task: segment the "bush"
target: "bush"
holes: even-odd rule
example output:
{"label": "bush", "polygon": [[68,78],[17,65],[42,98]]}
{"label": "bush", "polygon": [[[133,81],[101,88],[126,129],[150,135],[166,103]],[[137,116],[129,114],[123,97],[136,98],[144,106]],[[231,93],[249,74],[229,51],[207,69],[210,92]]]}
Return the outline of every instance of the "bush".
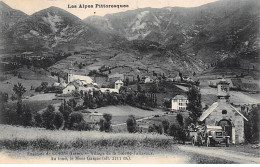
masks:
{"label": "bush", "polygon": [[54,123],[55,113],[54,114],[55,108],[51,105],[50,104],[44,112],[43,112],[42,116],[43,122],[43,126],[47,129],[51,129],[51,130],[55,129]]}
{"label": "bush", "polygon": [[20,117],[22,125],[25,126],[32,126],[33,124],[33,115],[31,109],[25,105],[23,105],[22,113]]}
{"label": "bush", "polygon": [[64,120],[63,116],[60,112],[56,112],[54,118],[54,122],[53,122],[56,129],[60,129],[62,127]]}
{"label": "bush", "polygon": [[164,133],[168,133],[167,132],[169,128],[170,123],[169,122],[168,120],[164,120],[163,119],[162,124],[164,131]]}
{"label": "bush", "polygon": [[78,112],[72,112],[69,116],[69,127],[67,128],[72,129],[78,126],[77,124],[82,123],[80,122],[84,121],[82,113]]}
{"label": "bush", "polygon": [[64,123],[64,129],[69,127],[69,117],[72,112],[73,112],[73,108],[71,107],[66,103],[62,103],[60,107],[59,108],[60,113],[63,115]]}
{"label": "bush", "polygon": [[177,132],[178,128],[176,125],[172,124],[172,126],[171,124],[168,130],[168,134],[171,136],[176,137],[177,136]]}
{"label": "bush", "polygon": [[110,132],[112,130],[111,126],[111,122],[112,116],[113,115],[104,113],[103,115],[103,119],[100,119],[99,123],[100,129],[100,131]]}
{"label": "bush", "polygon": [[40,113],[36,113],[35,117],[34,115],[35,125],[37,127],[42,127],[43,119],[42,120],[42,115]]}
{"label": "bush", "polygon": [[3,124],[16,125],[19,123],[17,122],[19,119],[17,113],[15,110],[12,110],[1,106],[0,110],[1,109],[0,115],[1,113],[0,118],[0,123]]}
{"label": "bush", "polygon": [[183,117],[179,112],[176,117],[178,123],[182,128],[184,126]]}
{"label": "bush", "polygon": [[155,132],[161,134],[163,133],[163,129],[162,124],[152,124],[154,125],[149,125],[148,130],[148,132]]}
{"label": "bush", "polygon": [[83,120],[84,121],[82,121],[78,123],[74,123],[71,128],[72,130],[85,131],[90,130],[91,129],[90,125]]}
{"label": "bush", "polygon": [[259,120],[260,115],[259,114],[260,108],[260,104],[259,104],[255,106],[252,106],[252,108],[250,112],[246,114],[248,121],[244,121],[245,127],[245,138],[247,142],[252,143],[259,143],[259,129],[260,125]]}
{"label": "bush", "polygon": [[135,133],[137,130],[137,125],[135,117],[132,115],[130,115],[126,122],[127,126],[127,129],[129,133]]}

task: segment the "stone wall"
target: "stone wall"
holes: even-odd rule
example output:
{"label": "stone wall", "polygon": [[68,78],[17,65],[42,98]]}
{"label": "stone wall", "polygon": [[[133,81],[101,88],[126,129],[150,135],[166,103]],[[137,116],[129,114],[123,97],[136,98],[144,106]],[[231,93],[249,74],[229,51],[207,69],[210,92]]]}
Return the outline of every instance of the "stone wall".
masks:
{"label": "stone wall", "polygon": [[[232,129],[235,128],[235,130],[233,130],[232,137],[233,138],[232,143],[243,143],[244,141],[244,122],[243,117],[230,107],[230,104],[222,102],[220,102],[217,108],[207,117],[205,121],[206,125],[210,125],[215,126],[219,123],[218,122],[224,119],[224,120],[228,120],[230,121],[232,125]],[[225,110],[228,112],[226,114],[222,114],[222,111]]]}

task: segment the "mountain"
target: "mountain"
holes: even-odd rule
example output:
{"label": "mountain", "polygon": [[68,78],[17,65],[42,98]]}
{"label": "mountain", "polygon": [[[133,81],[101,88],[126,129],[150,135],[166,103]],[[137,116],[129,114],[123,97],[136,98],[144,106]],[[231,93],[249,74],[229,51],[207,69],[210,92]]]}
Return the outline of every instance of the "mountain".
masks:
{"label": "mountain", "polygon": [[5,2],[0,1],[0,23],[1,21],[0,30],[1,34],[7,30],[17,22],[21,19],[26,17],[28,16],[24,13],[18,10],[13,9],[4,3]]}
{"label": "mountain", "polygon": [[98,43],[104,45],[113,43],[113,40],[116,40],[117,35],[101,32],[96,28],[86,24],[82,22],[79,18],[72,14],[62,9],[55,7],[49,7],[49,8],[42,10],[31,15],[19,21],[10,28],[5,34],[6,44],[5,48],[8,50],[15,47],[16,51],[31,50],[48,50],[60,48],[67,50],[73,50],[73,48],[82,45],[90,45],[94,43]]}
{"label": "mountain", "polygon": [[5,2],[0,1],[0,35],[0,49],[4,49],[4,46],[6,42],[4,39],[5,39],[5,36],[10,27],[11,27],[20,20],[28,16],[24,13],[18,10],[13,9],[4,3]]}
{"label": "mountain", "polygon": [[[75,51],[85,51],[92,47],[99,51],[98,54],[90,53],[91,57],[88,63],[95,67],[109,64],[116,67],[114,64],[121,64],[120,68],[118,65],[118,72],[122,72],[121,68],[125,68],[128,71],[133,71],[137,74],[147,68],[151,71],[168,74],[176,74],[180,71],[187,72],[202,71],[216,62],[228,60],[228,58],[234,58],[242,64],[247,64],[255,63],[254,66],[259,66],[260,44],[259,46],[260,38],[259,30],[260,24],[260,5],[259,0],[221,0],[201,6],[192,8],[174,7],[167,7],[159,9],[149,8],[145,8],[112,14],[108,14],[103,17],[97,16],[91,16],[83,20],[64,10],[56,7],[50,7],[35,13],[29,16],[13,9],[0,2],[1,18],[7,26],[3,26],[2,30],[0,47],[1,51],[11,52],[52,50]],[[103,53],[107,56],[102,57]]]}
{"label": "mountain", "polygon": [[229,56],[238,55],[245,52],[252,52],[259,51],[259,43],[260,39],[259,30],[260,4],[258,0],[222,0],[215,2],[197,7],[190,8],[172,7],[161,8],[161,9],[146,8],[129,11],[113,14],[108,14],[103,17],[92,16],[84,19],[85,22],[103,31],[113,32],[125,37],[130,41],[139,40],[146,40],[160,43],[174,49],[174,54],[192,56],[205,62],[210,62],[213,60],[218,59],[222,60]]}

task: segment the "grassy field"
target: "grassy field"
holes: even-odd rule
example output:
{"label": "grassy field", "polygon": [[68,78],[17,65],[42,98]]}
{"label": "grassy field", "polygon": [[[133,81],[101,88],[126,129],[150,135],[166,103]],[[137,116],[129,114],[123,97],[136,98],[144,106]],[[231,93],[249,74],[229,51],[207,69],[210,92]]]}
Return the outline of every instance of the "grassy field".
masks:
{"label": "grassy field", "polygon": [[82,148],[94,148],[110,146],[111,147],[119,147],[128,145],[138,147],[138,146],[147,147],[166,147],[173,142],[172,138],[168,136],[161,135],[155,134],[141,134],[119,133],[104,133],[96,131],[54,131],[37,128],[30,128],[18,127],[6,125],[0,125],[0,130],[2,135],[0,137],[0,148],[3,149],[19,150],[28,149],[46,149],[55,150],[59,149]]}
{"label": "grassy field", "polygon": [[105,133],[94,131],[86,131],[82,132],[76,131],[53,131],[36,128],[28,128],[5,125],[0,125],[0,129],[1,133],[0,138],[0,162],[5,162],[36,163],[40,161],[46,163],[150,163],[182,163],[180,164],[189,163],[195,164],[198,163],[233,163],[233,162],[213,157],[181,151],[178,146],[171,137],[163,135],[153,134],[148,134],[110,133]]}
{"label": "grassy field", "polygon": [[139,119],[156,115],[161,115],[165,113],[162,110],[158,109],[154,109],[154,111],[150,111],[141,109],[134,107],[126,105],[123,105],[119,106],[111,106],[103,107],[95,109],[87,109],[92,112],[105,113],[112,114],[112,120],[111,120],[113,125],[115,124],[126,123],[126,119],[127,120],[129,115],[134,115],[136,119]]}
{"label": "grassy field", "polygon": [[[49,100],[39,101],[34,101],[24,100],[23,103],[24,104],[30,107],[32,111],[37,111],[41,110],[45,108],[47,108],[48,105],[54,105],[52,104],[60,103],[60,101]],[[8,104],[8,108],[11,109],[16,110],[17,106],[17,101],[12,101],[14,102],[9,102]]]}

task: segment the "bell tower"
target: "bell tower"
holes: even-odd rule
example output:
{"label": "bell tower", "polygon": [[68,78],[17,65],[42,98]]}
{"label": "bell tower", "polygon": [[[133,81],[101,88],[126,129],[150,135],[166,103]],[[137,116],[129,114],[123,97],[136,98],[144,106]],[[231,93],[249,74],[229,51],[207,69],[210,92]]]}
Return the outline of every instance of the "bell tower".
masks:
{"label": "bell tower", "polygon": [[72,61],[71,64],[69,68],[69,72],[67,74],[67,83],[70,83],[72,80],[74,74],[73,73],[74,69],[72,65]]}
{"label": "bell tower", "polygon": [[230,92],[229,94],[230,89],[229,84],[231,83],[229,83],[224,79],[222,79],[217,85],[218,97],[218,101],[222,101],[229,102]]}

